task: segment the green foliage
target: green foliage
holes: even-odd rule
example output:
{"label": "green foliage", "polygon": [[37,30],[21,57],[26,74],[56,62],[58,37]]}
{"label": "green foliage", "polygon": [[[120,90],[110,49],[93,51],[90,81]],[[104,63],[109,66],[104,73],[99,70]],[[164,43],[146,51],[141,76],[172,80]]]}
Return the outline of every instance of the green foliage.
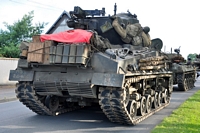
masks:
{"label": "green foliage", "polygon": [[0,56],[11,57],[17,57],[20,55],[16,56],[17,53],[19,53],[19,50],[17,45],[20,44],[21,41],[30,41],[33,35],[41,34],[43,31],[45,25],[47,25],[48,24],[43,22],[41,23],[36,23],[34,26],[32,23],[34,15],[34,11],[32,11],[27,14],[24,15],[21,20],[17,20],[19,21],[13,23],[13,25],[9,25],[8,23],[4,22],[4,26],[6,27],[6,30],[4,30],[0,29]]}
{"label": "green foliage", "polygon": [[14,58],[19,58],[20,53],[19,46],[11,43],[11,44],[4,46],[0,48],[0,55],[1,57]]}
{"label": "green foliage", "polygon": [[194,61],[196,57],[197,54],[195,52],[194,54],[190,54],[186,57],[188,58],[186,59],[191,58],[192,61]]}

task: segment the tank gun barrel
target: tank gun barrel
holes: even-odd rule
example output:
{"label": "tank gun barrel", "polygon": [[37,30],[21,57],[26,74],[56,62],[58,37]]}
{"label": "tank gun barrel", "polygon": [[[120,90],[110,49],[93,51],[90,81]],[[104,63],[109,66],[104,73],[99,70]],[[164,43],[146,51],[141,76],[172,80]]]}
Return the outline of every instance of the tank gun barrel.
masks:
{"label": "tank gun barrel", "polygon": [[117,7],[116,3],[115,2],[114,9],[114,15],[116,15]]}

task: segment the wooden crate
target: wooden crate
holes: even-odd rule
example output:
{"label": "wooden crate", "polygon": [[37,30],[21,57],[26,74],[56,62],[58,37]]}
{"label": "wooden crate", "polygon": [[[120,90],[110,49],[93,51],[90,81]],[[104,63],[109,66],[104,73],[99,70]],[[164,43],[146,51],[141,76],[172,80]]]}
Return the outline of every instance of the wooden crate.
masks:
{"label": "wooden crate", "polygon": [[43,61],[44,47],[44,43],[30,43],[28,51],[28,59],[27,57],[28,62],[35,62],[42,63]]}
{"label": "wooden crate", "polygon": [[36,35],[32,36],[32,42],[36,43],[40,43],[41,42],[40,37],[40,35]]}
{"label": "wooden crate", "polygon": [[87,44],[79,44],[81,45],[77,45],[76,58],[76,63],[83,64],[87,63],[86,62],[87,57],[88,59],[89,47]]}
{"label": "wooden crate", "polygon": [[68,63],[69,58],[70,46],[69,44],[65,44],[63,50],[63,54],[62,63]]}
{"label": "wooden crate", "polygon": [[49,57],[50,55],[49,59],[49,63],[53,63],[51,64],[55,63],[56,51],[56,46],[50,46],[50,50]]}
{"label": "wooden crate", "polygon": [[76,48],[77,48],[76,44],[71,44],[73,45],[70,45],[69,58],[68,63],[77,63],[75,62],[76,56]]}
{"label": "wooden crate", "polygon": [[20,52],[20,57],[23,58],[27,58],[28,54],[28,50],[27,49],[23,49],[21,53]]}
{"label": "wooden crate", "polygon": [[63,51],[64,45],[61,43],[60,42],[57,46],[56,51],[55,63],[62,63],[63,53]]}
{"label": "wooden crate", "polygon": [[48,41],[48,40],[44,42],[44,54],[43,63],[45,64],[49,64],[50,62],[50,54],[49,56],[50,50],[50,46],[55,46],[56,44],[56,42],[52,41]]}

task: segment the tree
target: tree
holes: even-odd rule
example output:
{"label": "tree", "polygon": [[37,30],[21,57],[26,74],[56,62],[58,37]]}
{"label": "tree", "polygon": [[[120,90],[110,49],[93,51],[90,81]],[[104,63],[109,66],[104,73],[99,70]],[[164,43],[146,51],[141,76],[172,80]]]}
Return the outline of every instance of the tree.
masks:
{"label": "tree", "polygon": [[[4,22],[4,26],[6,27],[6,30],[4,30],[0,29],[0,55],[4,56],[5,57],[12,57],[18,55],[19,57],[19,49],[17,50],[18,47],[21,41],[30,41],[33,35],[40,34],[43,32],[44,26],[45,26],[48,24],[43,22],[41,23],[36,23],[34,26],[32,23],[34,16],[34,11],[32,11],[27,14],[24,15],[21,20],[17,20],[19,21],[13,23],[13,25],[9,25],[8,23]],[[6,50],[8,51],[5,51]],[[5,54],[6,53],[8,54]]]}
{"label": "tree", "polygon": [[193,62],[195,59],[197,54],[195,52],[194,54],[190,54],[187,56],[187,60],[189,57]]}

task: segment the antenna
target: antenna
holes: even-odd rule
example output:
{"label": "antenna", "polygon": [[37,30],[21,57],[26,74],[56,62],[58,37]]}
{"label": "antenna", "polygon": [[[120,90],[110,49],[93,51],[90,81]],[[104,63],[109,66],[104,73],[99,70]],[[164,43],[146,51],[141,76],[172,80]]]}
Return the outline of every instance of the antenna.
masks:
{"label": "antenna", "polygon": [[116,3],[115,2],[114,9],[114,15],[116,15],[117,7]]}

